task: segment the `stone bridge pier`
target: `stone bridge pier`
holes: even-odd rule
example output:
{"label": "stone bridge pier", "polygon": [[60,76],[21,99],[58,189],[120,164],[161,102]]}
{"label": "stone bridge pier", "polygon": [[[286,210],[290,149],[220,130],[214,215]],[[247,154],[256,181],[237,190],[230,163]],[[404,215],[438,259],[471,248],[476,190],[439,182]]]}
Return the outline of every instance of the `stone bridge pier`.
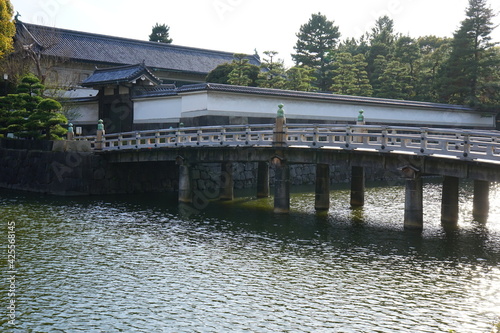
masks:
{"label": "stone bridge pier", "polygon": [[[262,198],[271,196],[270,185],[270,166],[273,165],[275,169],[274,194],[274,212],[278,214],[285,214],[290,212],[290,189],[291,185],[290,172],[290,162],[282,158],[275,156],[268,162],[258,162],[256,197]],[[422,230],[424,225],[424,211],[423,198],[424,172],[412,166],[404,166],[400,170],[405,183],[404,210],[404,229]],[[456,228],[459,220],[459,186],[460,178],[453,176],[443,176],[441,204],[441,220],[444,228]],[[314,208],[317,212],[327,211],[331,208],[330,191],[330,164],[318,163],[316,167],[315,194]],[[487,221],[489,209],[489,195],[490,181],[474,180],[473,219],[482,222]],[[365,202],[365,166],[351,166],[351,186],[350,203],[352,208],[363,207]],[[193,196],[193,184],[190,164],[180,162],[179,167],[179,184],[178,201],[184,203],[191,203]],[[221,173],[219,183],[220,187],[219,200],[234,200],[234,187],[232,162],[220,162]]]}

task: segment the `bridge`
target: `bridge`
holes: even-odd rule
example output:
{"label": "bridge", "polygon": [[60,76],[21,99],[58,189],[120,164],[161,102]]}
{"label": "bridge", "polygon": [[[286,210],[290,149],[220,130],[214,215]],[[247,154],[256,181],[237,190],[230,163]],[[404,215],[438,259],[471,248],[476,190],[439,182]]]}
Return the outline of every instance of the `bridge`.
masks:
{"label": "bridge", "polygon": [[316,191],[315,210],[328,210],[330,203],[329,197],[330,187],[329,171],[331,165],[346,161],[352,170],[351,193],[351,205],[360,207],[364,205],[365,167],[398,171],[406,180],[404,227],[410,229],[421,229],[423,225],[423,175],[444,175],[442,202],[442,223],[453,227],[458,223],[459,179],[464,178],[474,179],[474,217],[479,220],[487,218],[489,207],[489,182],[500,182],[500,132],[493,131],[373,125],[366,125],[361,111],[357,124],[312,125],[308,124],[286,124],[281,104],[275,124],[189,127],[121,133],[105,135],[101,121],[96,136],[80,137],[76,139],[90,141],[95,152],[104,156],[112,163],[176,161],[179,166],[179,202],[193,202],[193,189],[190,168],[195,163],[221,163],[221,199],[230,201],[233,197],[232,162],[258,162],[258,197],[269,197],[269,163],[274,164],[275,171],[274,212],[285,213],[289,212],[290,188],[289,164],[316,164]]}

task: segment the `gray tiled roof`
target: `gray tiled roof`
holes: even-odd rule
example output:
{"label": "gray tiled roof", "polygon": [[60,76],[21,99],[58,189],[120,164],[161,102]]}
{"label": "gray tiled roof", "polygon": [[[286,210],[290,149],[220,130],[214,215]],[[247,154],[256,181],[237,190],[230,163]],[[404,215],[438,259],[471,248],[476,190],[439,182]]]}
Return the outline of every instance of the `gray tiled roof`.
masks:
{"label": "gray tiled roof", "polygon": [[110,84],[116,84],[124,82],[131,82],[138,79],[143,75],[156,84],[160,84],[160,79],[154,76],[142,62],[141,64],[124,66],[109,68],[100,69],[96,69],[92,75],[85,80],[82,84],[82,86],[87,87],[93,87],[101,85]]}
{"label": "gray tiled roof", "polygon": [[[147,66],[151,68],[202,74],[207,74],[219,65],[233,60],[233,53],[188,47],[162,43],[137,40],[89,33],[17,22],[18,38],[24,39],[25,43],[35,43],[40,46],[43,54],[53,56],[70,58],[74,60],[103,64],[120,65],[127,65],[145,62]],[[255,56],[249,56],[250,63],[259,65],[259,59]]]}

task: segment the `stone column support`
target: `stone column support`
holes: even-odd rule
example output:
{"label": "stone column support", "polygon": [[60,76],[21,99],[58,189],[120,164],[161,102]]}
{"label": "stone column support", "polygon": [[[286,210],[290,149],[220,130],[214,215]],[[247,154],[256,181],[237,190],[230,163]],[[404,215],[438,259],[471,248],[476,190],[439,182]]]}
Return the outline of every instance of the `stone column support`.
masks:
{"label": "stone column support", "polygon": [[274,208],[274,213],[289,213],[290,209],[290,172],[288,163],[278,157],[273,158],[273,163],[275,166],[275,185]]}
{"label": "stone column support", "polygon": [[365,190],[365,171],[363,167],[354,166],[352,167],[351,186],[351,199],[350,203],[352,207],[360,207],[364,206]]}
{"label": "stone column support", "polygon": [[402,168],[403,173],[407,179],[406,178],[405,197],[404,228],[407,229],[423,230],[423,183],[420,172],[417,169],[410,166],[407,166]]}
{"label": "stone column support", "polygon": [[330,168],[328,164],[317,164],[316,167],[315,197],[315,210],[320,211],[329,210],[330,200]]}
{"label": "stone column support", "polygon": [[187,163],[183,162],[179,164],[179,180],[178,201],[181,203],[192,203],[193,199],[192,179],[191,168]]}
{"label": "stone column support", "polygon": [[232,162],[222,162],[221,165],[221,181],[220,196],[220,200],[230,201],[234,199],[234,189],[233,170],[233,166]]}
{"label": "stone column support", "polygon": [[269,163],[267,162],[258,162],[257,184],[257,198],[264,198],[269,197],[270,192],[269,177]]}
{"label": "stone column support", "polygon": [[441,220],[443,225],[450,226],[457,226],[458,222],[459,212],[459,178],[449,176],[445,176],[443,181],[442,192]]}
{"label": "stone column support", "polygon": [[480,222],[484,222],[488,219],[489,211],[489,198],[490,182],[486,181],[474,180],[474,187],[473,210],[473,215],[474,219]]}

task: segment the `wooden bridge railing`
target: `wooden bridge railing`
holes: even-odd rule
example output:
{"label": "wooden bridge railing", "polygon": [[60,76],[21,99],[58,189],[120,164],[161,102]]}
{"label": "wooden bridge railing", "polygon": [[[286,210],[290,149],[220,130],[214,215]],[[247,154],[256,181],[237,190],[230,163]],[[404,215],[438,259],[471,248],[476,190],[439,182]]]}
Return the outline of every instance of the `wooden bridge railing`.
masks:
{"label": "wooden bridge railing", "polygon": [[[393,126],[365,125],[328,125],[286,124],[284,128],[285,143],[280,146],[293,147],[352,150],[364,150],[380,152],[392,152],[473,160],[479,159],[488,162],[500,162],[500,132],[494,131],[428,128]],[[270,147],[277,143],[273,141],[274,125],[244,125],[189,127],[121,133],[105,134],[101,142],[94,136],[80,137],[76,140],[90,140],[95,149],[110,150],[122,150],[169,147],[212,147],[247,146]]]}

